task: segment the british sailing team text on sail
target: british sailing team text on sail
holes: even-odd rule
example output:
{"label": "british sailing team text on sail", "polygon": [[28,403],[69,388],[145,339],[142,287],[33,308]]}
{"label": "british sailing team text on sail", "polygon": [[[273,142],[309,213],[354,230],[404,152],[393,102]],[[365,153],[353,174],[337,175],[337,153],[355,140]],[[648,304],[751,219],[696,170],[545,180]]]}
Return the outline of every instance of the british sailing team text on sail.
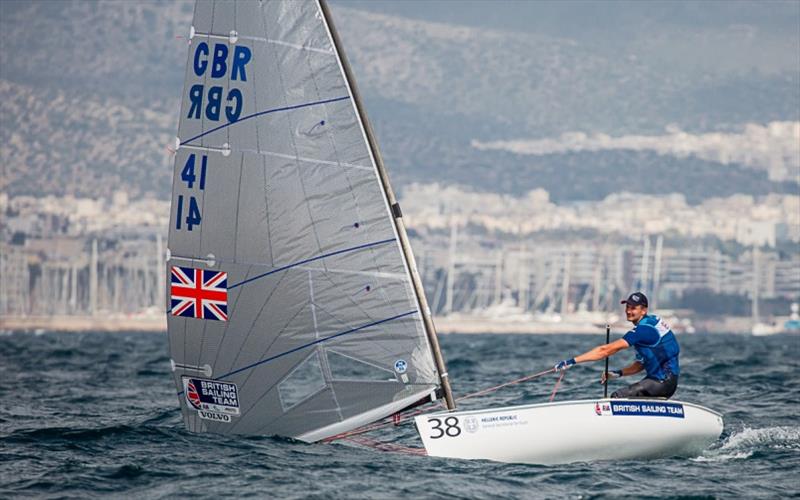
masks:
{"label": "british sailing team text on sail", "polygon": [[238,405],[238,400],[235,386],[231,384],[210,381],[200,379],[200,384],[204,395],[209,396],[215,404],[222,405]]}

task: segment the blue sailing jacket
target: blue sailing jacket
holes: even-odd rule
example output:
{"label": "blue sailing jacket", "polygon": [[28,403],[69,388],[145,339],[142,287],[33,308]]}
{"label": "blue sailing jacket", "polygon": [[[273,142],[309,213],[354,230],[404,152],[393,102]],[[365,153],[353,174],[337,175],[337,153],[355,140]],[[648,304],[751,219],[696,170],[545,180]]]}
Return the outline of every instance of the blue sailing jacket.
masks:
{"label": "blue sailing jacket", "polygon": [[679,375],[679,364],[678,360],[680,349],[676,337],[667,324],[656,315],[645,315],[632,330],[625,334],[623,338],[629,345],[634,347],[637,353],[636,358],[644,367],[647,373],[647,377],[661,381],[667,378],[670,374]]}

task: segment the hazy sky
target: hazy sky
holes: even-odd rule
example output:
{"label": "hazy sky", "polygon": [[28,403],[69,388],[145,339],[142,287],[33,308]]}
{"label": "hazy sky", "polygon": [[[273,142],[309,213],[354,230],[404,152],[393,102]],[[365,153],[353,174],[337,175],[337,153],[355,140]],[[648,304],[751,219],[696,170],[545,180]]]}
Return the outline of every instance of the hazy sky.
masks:
{"label": "hazy sky", "polygon": [[732,25],[753,25],[770,31],[797,34],[800,17],[800,1],[646,1],[606,1],[584,0],[557,1],[549,0],[465,0],[329,0],[332,4],[426,20],[480,27],[528,32],[535,31],[551,35],[581,38],[597,32],[607,37],[623,37],[646,28],[646,23],[698,28],[725,27]]}
{"label": "hazy sky", "polygon": [[790,69],[800,72],[800,1],[604,1],[582,0],[557,1],[499,0],[429,0],[330,0],[332,4],[429,21],[440,22],[499,30],[541,34],[561,38],[569,38],[609,54],[629,50],[635,45],[643,56],[663,59],[680,70],[700,66],[709,66],[719,70],[757,70],[769,73],[777,73]]}

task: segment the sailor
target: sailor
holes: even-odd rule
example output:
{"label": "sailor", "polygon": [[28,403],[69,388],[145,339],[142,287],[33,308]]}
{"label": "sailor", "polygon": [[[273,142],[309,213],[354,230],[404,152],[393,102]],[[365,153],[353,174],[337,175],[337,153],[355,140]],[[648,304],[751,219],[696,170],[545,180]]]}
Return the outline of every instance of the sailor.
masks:
{"label": "sailor", "polygon": [[[611,398],[659,397],[668,398],[672,396],[677,388],[679,372],[679,346],[674,334],[666,323],[656,315],[648,314],[648,299],[642,292],[635,292],[621,302],[625,306],[626,318],[635,326],[620,339],[610,343],[598,346],[583,354],[557,363],[553,369],[560,372],[578,363],[600,360],[632,346],[636,349],[636,361],[620,370],[609,371],[608,377],[612,378],[633,375],[644,370],[647,374],[644,379],[613,393]],[[605,383],[605,372],[601,376],[601,383]]]}

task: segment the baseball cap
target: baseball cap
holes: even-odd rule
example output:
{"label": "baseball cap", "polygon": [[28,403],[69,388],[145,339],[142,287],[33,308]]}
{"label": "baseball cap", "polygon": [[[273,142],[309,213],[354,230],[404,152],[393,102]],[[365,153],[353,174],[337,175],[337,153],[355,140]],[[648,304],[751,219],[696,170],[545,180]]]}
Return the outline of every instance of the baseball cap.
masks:
{"label": "baseball cap", "polygon": [[643,293],[639,292],[635,292],[630,295],[627,299],[621,301],[620,304],[641,305],[647,308],[648,304],[648,299]]}

